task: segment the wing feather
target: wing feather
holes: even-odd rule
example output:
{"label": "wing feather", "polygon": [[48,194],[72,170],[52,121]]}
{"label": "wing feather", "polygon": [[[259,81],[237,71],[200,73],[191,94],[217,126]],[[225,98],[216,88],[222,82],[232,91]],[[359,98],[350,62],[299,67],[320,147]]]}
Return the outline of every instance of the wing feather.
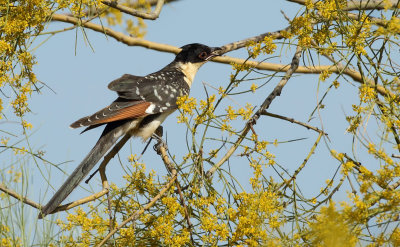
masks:
{"label": "wing feather", "polygon": [[69,126],[72,128],[76,128],[86,126],[99,126],[102,124],[120,120],[137,118],[147,116],[146,110],[151,104],[151,102],[139,101],[124,102],[114,101],[110,106],[106,107],[92,115],[84,117],[76,121]]}

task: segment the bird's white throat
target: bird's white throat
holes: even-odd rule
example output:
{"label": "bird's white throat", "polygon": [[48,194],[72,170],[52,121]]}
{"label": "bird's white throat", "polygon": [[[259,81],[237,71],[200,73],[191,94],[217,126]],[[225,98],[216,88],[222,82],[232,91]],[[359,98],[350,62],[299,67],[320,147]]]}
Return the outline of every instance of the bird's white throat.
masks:
{"label": "bird's white throat", "polygon": [[199,69],[205,62],[191,63],[181,63],[180,61],[177,65],[177,67],[185,76],[185,80],[189,86],[190,88],[196,74]]}

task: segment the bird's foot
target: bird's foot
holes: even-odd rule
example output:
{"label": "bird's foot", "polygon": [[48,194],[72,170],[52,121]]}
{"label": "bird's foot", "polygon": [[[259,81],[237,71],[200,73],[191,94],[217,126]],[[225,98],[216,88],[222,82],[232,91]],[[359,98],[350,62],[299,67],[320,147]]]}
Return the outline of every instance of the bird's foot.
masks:
{"label": "bird's foot", "polygon": [[159,135],[155,134],[153,134],[152,137],[153,138],[156,140],[157,140],[157,142],[153,147],[153,148],[157,153],[159,156],[161,153],[161,152],[160,148],[162,147],[166,149],[167,151],[168,149],[168,147],[166,143]]}

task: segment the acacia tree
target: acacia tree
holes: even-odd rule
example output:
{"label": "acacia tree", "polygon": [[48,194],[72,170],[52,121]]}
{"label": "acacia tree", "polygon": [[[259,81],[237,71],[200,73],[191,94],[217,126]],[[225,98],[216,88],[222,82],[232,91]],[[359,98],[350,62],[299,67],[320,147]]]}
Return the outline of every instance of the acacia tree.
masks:
{"label": "acacia tree", "polygon": [[[67,216],[54,222],[58,230],[46,229],[40,244],[55,245],[180,245],[317,245],[324,246],[387,245],[400,246],[399,213],[400,140],[399,95],[398,35],[400,31],[399,2],[394,0],[372,1],[318,0],[288,0],[299,5],[299,13],[294,17],[283,15],[288,23],[287,27],[223,45],[223,54],[238,49],[247,49],[249,57],[237,58],[226,56],[214,58],[214,62],[232,64],[233,68],[225,86],[218,88],[213,95],[206,89],[206,98],[181,97],[178,101],[179,109],[178,123],[187,128],[186,143],[186,154],[178,157],[162,147],[158,150],[168,176],[147,170],[143,160],[134,153],[122,164],[126,167],[125,186],[112,184],[108,194],[87,207],[76,207],[68,211]],[[36,60],[30,49],[35,37],[44,33],[48,22],[71,23],[60,32],[78,28],[94,30],[129,46],[141,46],[160,51],[178,53],[179,48],[145,40],[145,19],[160,21],[157,17],[165,4],[175,4],[162,1],[120,1],[70,0],[66,1],[29,0],[25,1],[3,1],[1,9],[1,71],[0,84],[3,98],[8,98],[15,115],[22,125],[24,138],[29,139],[29,97],[43,86],[32,70]],[[267,111],[277,97],[285,99],[285,86],[305,74],[315,74],[312,79],[319,87],[315,109],[300,120]],[[266,119],[275,118],[310,130],[307,137],[315,140],[293,171],[281,164],[283,158],[273,152],[290,155],[291,150],[262,132]],[[349,90],[346,84],[355,86],[345,95],[351,95],[358,102],[351,105],[353,113],[347,116],[348,126],[341,131],[353,136],[348,146],[341,146],[330,140],[330,129],[321,116],[330,95],[336,91]],[[336,161],[337,167],[335,172],[326,176],[326,186],[311,195],[302,189],[298,182],[300,176],[308,176],[306,166],[324,149],[325,153],[318,162]],[[21,174],[6,164],[0,188],[3,192],[1,205],[12,209],[14,204],[27,204],[35,208],[42,207],[27,195],[20,194],[10,188],[18,186]],[[1,153],[36,157],[46,162],[44,154],[21,146],[18,141],[21,137],[2,132]],[[3,214],[0,229],[3,246],[23,245],[27,239],[19,237],[18,231],[12,230],[12,220]],[[242,185],[232,171],[239,166],[244,167],[253,174],[247,185]],[[104,166],[130,137],[125,137],[103,161]],[[341,188],[348,190],[347,199],[338,201],[336,197]],[[277,82],[273,89],[265,89],[268,82]],[[123,26],[124,32],[116,32],[116,25]],[[0,113],[6,103],[0,99]],[[322,121],[306,123],[314,117]],[[299,140],[292,140],[298,146],[304,146]],[[9,119],[13,118],[3,113],[2,118]],[[239,107],[231,102],[240,102]]]}

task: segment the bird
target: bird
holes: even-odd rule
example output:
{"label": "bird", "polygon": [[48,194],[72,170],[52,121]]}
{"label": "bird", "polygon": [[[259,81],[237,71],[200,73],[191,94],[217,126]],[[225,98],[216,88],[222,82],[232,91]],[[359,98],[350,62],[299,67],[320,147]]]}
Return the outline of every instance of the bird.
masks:
{"label": "bird", "polygon": [[118,98],[108,106],[91,115],[81,118],[70,125],[71,128],[87,127],[82,133],[88,130],[104,125],[106,125],[100,137],[92,149],[78,166],[71,174],[49,201],[49,202],[40,209],[39,218],[42,218],[51,213],[58,207],[89,173],[90,171],[106,153],[118,140],[122,135],[129,134],[134,137],[139,137],[144,141],[151,137],[156,130],[169,115],[178,109],[177,103],[177,99],[182,96],[188,95],[195,76],[198,70],[201,66],[212,58],[220,55],[222,49],[219,47],[211,47],[197,43],[192,43],[181,47],[181,51],[176,56],[174,60],[159,71],[143,76],[138,76],[126,74],[110,83],[107,87],[118,94]]}

